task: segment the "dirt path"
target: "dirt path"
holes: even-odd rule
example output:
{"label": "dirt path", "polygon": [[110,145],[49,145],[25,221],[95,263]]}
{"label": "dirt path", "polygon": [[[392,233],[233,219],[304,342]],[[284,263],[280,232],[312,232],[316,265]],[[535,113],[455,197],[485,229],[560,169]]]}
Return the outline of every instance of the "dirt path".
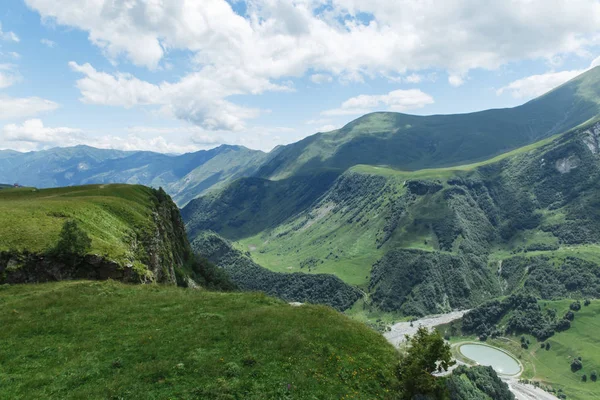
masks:
{"label": "dirt path", "polygon": [[465,310],[461,311],[455,311],[445,314],[430,316],[412,322],[412,327],[410,322],[401,322],[392,326],[390,331],[383,334],[385,338],[396,347],[405,341],[405,335],[414,335],[419,327],[421,326],[429,328],[448,323],[461,318],[469,310]]}

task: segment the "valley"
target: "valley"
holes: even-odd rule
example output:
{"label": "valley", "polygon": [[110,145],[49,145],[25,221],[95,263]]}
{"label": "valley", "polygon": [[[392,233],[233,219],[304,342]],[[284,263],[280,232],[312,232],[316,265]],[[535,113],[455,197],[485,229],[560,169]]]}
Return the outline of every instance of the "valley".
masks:
{"label": "valley", "polygon": [[[31,331],[31,342],[11,342],[12,356],[6,356],[0,379],[20,382],[4,394],[23,399],[26,387],[34,387],[38,396],[59,395],[74,386],[79,396],[137,397],[137,384],[160,399],[168,393],[176,397],[253,398],[285,396],[292,398],[396,398],[398,393],[410,393],[409,364],[422,358],[409,352],[430,343],[447,356],[466,359],[448,344],[483,341],[515,355],[524,369],[519,377],[557,395],[578,400],[595,398],[596,340],[593,335],[600,296],[600,105],[600,68],[595,68],[542,96],[519,107],[453,116],[414,116],[392,112],[368,114],[335,131],[319,133],[266,154],[233,145],[178,156],[77,147],[28,153],[4,152],[0,155],[1,180],[14,175],[24,187],[1,186],[0,201],[0,303],[11,329],[4,340]],[[439,390],[463,398],[468,393],[485,392],[480,399],[512,397],[491,367],[458,367],[439,381]],[[36,359],[29,349],[62,353],[75,364],[55,365],[45,355],[31,364],[10,363],[9,359]],[[61,327],[70,314],[88,336]],[[106,297],[105,308],[90,311],[97,296]],[[432,371],[415,367],[426,387]],[[28,376],[41,362],[47,374]],[[125,338],[123,343],[107,345],[118,332]],[[56,324],[43,324],[41,317],[52,314]],[[439,330],[439,335],[418,329],[420,325]],[[41,312],[36,314],[35,301],[45,302]],[[103,342],[106,355],[92,351]],[[141,345],[142,355],[128,351]],[[313,355],[299,362],[300,353]],[[50,383],[51,373],[62,377]],[[103,390],[104,379],[114,383]],[[69,339],[82,347],[68,347]],[[277,348],[274,360],[267,355]]]}

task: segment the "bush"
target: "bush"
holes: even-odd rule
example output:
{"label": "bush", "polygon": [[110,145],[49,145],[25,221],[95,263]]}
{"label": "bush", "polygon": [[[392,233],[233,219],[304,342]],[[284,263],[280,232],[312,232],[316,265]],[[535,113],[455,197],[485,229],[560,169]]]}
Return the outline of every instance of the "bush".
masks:
{"label": "bush", "polygon": [[576,372],[582,369],[583,365],[581,360],[579,359],[573,359],[573,360],[571,363],[571,370],[572,372]]}
{"label": "bush", "polygon": [[578,301],[574,301],[576,302],[571,303],[569,307],[571,310],[575,311],[579,311],[581,308],[581,303]]}
{"label": "bush", "polygon": [[584,304],[584,306],[588,306],[592,303],[591,302],[589,299],[585,299]]}
{"label": "bush", "polygon": [[240,375],[241,369],[239,365],[234,362],[230,362],[225,365],[225,375],[230,378],[236,377]]}
{"label": "bush", "polygon": [[57,255],[70,257],[86,255],[91,249],[91,245],[92,241],[85,231],[79,227],[76,221],[72,220],[69,220],[64,223],[59,236],[59,240],[54,250]]}
{"label": "bush", "polygon": [[550,350],[551,346],[552,345],[548,342],[546,342],[546,346],[545,347],[547,351]]}
{"label": "bush", "polygon": [[597,380],[598,376],[596,370],[593,370],[590,374],[590,379],[595,382]]}
{"label": "bush", "polygon": [[574,319],[574,313],[572,311],[568,311],[565,315],[564,318],[570,321],[573,321]]}
{"label": "bush", "polygon": [[565,319],[562,319],[556,323],[555,330],[561,332],[559,331],[564,331],[569,329],[571,326],[571,324],[569,320]]}
{"label": "bush", "polygon": [[587,381],[587,375],[585,374],[583,374],[581,378],[582,381],[585,382]]}

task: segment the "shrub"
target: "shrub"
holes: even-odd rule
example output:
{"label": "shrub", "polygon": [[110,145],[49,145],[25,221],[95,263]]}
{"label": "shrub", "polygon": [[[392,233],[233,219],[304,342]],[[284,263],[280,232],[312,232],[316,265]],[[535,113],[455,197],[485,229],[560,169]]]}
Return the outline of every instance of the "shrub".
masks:
{"label": "shrub", "polygon": [[564,331],[569,329],[571,325],[569,320],[565,319],[561,319],[561,320],[557,322],[555,327],[556,331]]}
{"label": "shrub", "polygon": [[583,374],[581,378],[582,381],[585,382],[587,381],[587,375],[585,374]]}
{"label": "shrub", "polygon": [[230,362],[225,365],[225,375],[230,378],[236,377],[240,375],[241,369],[241,368],[237,363],[233,362]]}
{"label": "shrub", "polygon": [[596,370],[593,370],[590,374],[590,379],[595,382],[597,380],[598,376]]}
{"label": "shrub", "polygon": [[591,302],[589,299],[585,299],[584,304],[584,306],[588,306],[592,303]]}
{"label": "shrub", "polygon": [[573,359],[573,360],[571,363],[571,370],[572,372],[576,372],[582,369],[583,365],[581,360],[579,359]]}
{"label": "shrub", "polygon": [[91,245],[92,241],[85,231],[80,228],[76,221],[72,220],[69,220],[64,223],[59,236],[59,240],[54,250],[60,256],[66,256],[70,257],[77,256],[82,256],[91,250]]}
{"label": "shrub", "polygon": [[570,321],[573,321],[574,319],[574,313],[572,311],[568,311],[565,315],[564,318]]}
{"label": "shrub", "polygon": [[581,308],[581,303],[578,301],[574,301],[576,302],[571,303],[569,308],[574,311],[579,311]]}

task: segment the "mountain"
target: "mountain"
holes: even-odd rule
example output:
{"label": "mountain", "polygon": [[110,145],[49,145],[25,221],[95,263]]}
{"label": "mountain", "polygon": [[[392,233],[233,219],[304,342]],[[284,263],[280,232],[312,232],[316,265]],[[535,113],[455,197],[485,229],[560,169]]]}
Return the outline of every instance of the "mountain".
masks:
{"label": "mountain", "polygon": [[380,112],[366,115],[348,124],[341,129],[314,135],[295,143],[275,149],[258,172],[258,176],[271,179],[282,179],[301,173],[326,168],[343,171],[357,164],[380,165],[406,170],[451,166],[483,160],[568,130],[583,123],[600,114],[600,65],[542,96],[515,108],[489,110],[465,114],[421,116],[387,112]]}
{"label": "mountain", "polygon": [[191,244],[194,251],[227,272],[232,281],[241,289],[249,291],[259,291],[282,299],[286,301],[328,305],[342,312],[352,306],[362,295],[361,291],[344,282],[337,277],[330,274],[284,273],[273,272],[257,264],[246,254],[232,246],[230,242],[213,233],[206,232],[197,236]]}
{"label": "mountain", "polygon": [[217,188],[238,177],[252,175],[265,157],[265,153],[248,149],[240,146],[228,146],[224,145],[214,149],[175,156],[149,152],[127,152],[92,148],[87,146],[78,146],[67,148],[57,148],[38,152],[20,153],[12,151],[0,152],[0,181],[17,182],[22,185],[42,188],[100,183],[120,183],[139,184],[156,187],[162,187],[169,192],[177,203],[181,205],[213,188]]}
{"label": "mountain", "polygon": [[[600,123],[592,123],[482,162],[446,168],[406,171],[375,166],[357,165],[342,174],[319,196],[313,195],[293,211],[294,197],[285,198],[278,189],[291,184],[297,177],[260,183],[266,192],[256,199],[252,196],[262,192],[251,186],[244,190],[240,181],[213,195],[191,202],[183,211],[186,227],[193,238],[196,233],[211,229],[238,242],[238,247],[249,251],[255,262],[276,272],[330,273],[362,289],[369,295],[362,308],[411,315],[421,315],[471,307],[491,298],[526,289],[542,296],[599,296],[600,262],[600,230],[597,200],[600,196]],[[263,222],[262,216],[278,215],[279,210],[284,217],[271,224]],[[532,256],[544,256],[532,268]],[[515,257],[525,257],[526,262],[519,262]],[[575,263],[581,267],[564,267]]]}
{"label": "mountain", "polygon": [[127,282],[156,282],[168,284],[211,286],[213,282],[208,282],[206,270],[214,267],[194,259],[178,209],[169,196],[163,191],[140,186],[122,185],[89,185],[85,186],[40,190],[29,188],[7,189],[0,191],[0,283],[42,282],[69,279],[115,279]]}

